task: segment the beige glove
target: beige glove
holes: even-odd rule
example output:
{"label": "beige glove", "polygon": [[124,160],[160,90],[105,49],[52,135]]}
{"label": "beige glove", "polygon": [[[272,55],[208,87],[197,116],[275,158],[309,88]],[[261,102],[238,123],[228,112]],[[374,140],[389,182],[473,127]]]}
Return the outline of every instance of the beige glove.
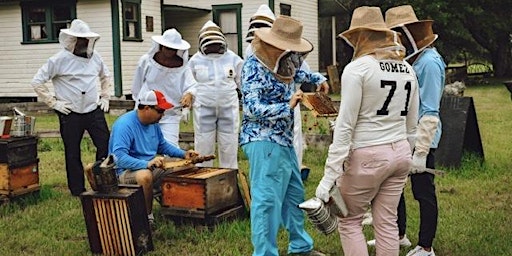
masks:
{"label": "beige glove", "polygon": [[100,100],[102,99],[106,100],[110,100],[111,94],[111,89],[110,91],[111,85],[109,77],[102,77],[100,81],[101,85],[100,96]]}
{"label": "beige glove", "polygon": [[34,84],[32,85],[34,89],[34,90],[38,96],[41,100],[42,101],[49,106],[49,107],[54,108],[55,102],[56,104],[56,99],[50,93],[48,88],[43,84]]}
{"label": "beige glove", "polygon": [[426,167],[426,159],[430,149],[433,140],[436,133],[439,121],[439,117],[429,115],[425,115],[420,119],[418,123],[416,137],[414,154],[413,155],[413,165],[410,173],[416,173],[423,172]]}

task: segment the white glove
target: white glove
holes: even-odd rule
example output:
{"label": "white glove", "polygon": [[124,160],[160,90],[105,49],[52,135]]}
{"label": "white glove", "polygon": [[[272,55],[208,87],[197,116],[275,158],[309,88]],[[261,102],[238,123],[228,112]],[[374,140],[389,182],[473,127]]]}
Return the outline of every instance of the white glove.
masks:
{"label": "white glove", "polygon": [[415,152],[412,159],[413,163],[412,167],[410,171],[411,174],[421,173],[425,172],[426,168],[427,154]]}
{"label": "white glove", "polygon": [[52,108],[61,113],[67,115],[72,112],[72,104],[67,102],[57,100],[53,106]]}
{"label": "white glove", "polygon": [[424,115],[419,121],[417,126],[417,130],[415,144],[415,152],[423,154],[426,156],[428,154],[431,145],[436,133],[439,121],[439,117],[428,115]]}
{"label": "white glove", "polygon": [[103,98],[99,98],[98,104],[101,110],[105,112],[108,112],[109,110],[109,99],[105,98],[101,97]]}
{"label": "white glove", "polygon": [[188,124],[188,123],[190,119],[190,109],[188,108],[182,108],[181,117],[181,121],[182,121],[187,124]]}
{"label": "white glove", "polygon": [[335,180],[336,179],[331,179],[327,177],[324,175],[316,189],[315,196],[321,200],[326,203],[329,202],[330,196],[330,191],[333,186],[334,186]]}

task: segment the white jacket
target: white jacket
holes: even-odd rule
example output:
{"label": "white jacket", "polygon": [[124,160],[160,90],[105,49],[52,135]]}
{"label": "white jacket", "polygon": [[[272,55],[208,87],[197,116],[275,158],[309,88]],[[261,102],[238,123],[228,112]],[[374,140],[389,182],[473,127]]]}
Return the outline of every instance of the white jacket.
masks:
{"label": "white jacket", "polygon": [[[174,107],[166,111],[159,123],[179,123],[181,116],[182,107],[179,100],[196,84],[191,71],[186,62],[187,58],[183,58],[184,62],[181,67],[173,68],[169,68],[161,65],[153,59],[154,53],[152,54],[146,54],[141,57],[135,72],[132,87],[132,95],[134,100],[136,101],[141,92],[145,90],[158,90],[163,93],[167,101],[174,105]],[[188,50],[182,53],[184,54],[188,54]]]}
{"label": "white jacket", "polygon": [[205,55],[199,52],[193,55],[189,61],[189,65],[197,82],[197,86],[190,91],[195,96],[194,105],[199,105],[212,107],[220,105],[224,106],[238,102],[238,97],[236,91],[240,86],[241,77],[241,72],[243,61],[240,57],[230,50],[228,50],[223,54],[211,54]]}

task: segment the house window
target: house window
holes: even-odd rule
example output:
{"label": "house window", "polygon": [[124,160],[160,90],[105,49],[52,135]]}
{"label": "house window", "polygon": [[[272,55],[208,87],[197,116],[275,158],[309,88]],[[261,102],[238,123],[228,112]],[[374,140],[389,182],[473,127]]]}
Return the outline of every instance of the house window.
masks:
{"label": "house window", "polygon": [[281,2],[280,7],[280,14],[283,15],[287,16],[291,16],[291,5],[287,4],[282,4]]}
{"label": "house window", "polygon": [[54,1],[22,2],[21,6],[22,10],[23,36],[23,43],[37,43],[41,42],[45,43],[52,42],[50,43],[58,42],[58,40],[60,29],[69,28],[72,20],[76,18],[76,0],[65,1]]}
{"label": "house window", "polygon": [[241,12],[242,4],[232,4],[230,5],[216,5],[212,6],[213,12],[213,19],[216,24],[220,26],[226,38],[227,43],[229,49],[236,53],[240,56],[242,56],[242,47],[241,24]]}
{"label": "house window", "polygon": [[141,15],[140,11],[141,7],[141,0],[124,0],[122,8],[123,10],[123,40],[130,41],[142,41],[141,28]]}

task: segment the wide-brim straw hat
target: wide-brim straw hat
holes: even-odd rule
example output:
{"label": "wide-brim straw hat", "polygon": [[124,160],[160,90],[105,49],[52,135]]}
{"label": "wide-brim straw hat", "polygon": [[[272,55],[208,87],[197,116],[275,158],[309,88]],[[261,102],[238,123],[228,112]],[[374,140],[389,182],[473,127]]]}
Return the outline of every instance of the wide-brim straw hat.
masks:
{"label": "wide-brim straw hat", "polygon": [[179,50],[187,50],[190,48],[190,44],[187,41],[183,40],[181,35],[176,29],[172,28],[167,30],[160,36],[161,35],[156,35],[151,37],[153,41],[159,44],[168,48]]}
{"label": "wide-brim straw hat", "polygon": [[76,19],[71,22],[71,25],[69,29],[61,29],[60,32],[64,33],[71,36],[85,38],[99,38],[100,36],[99,34],[92,32],[88,24],[83,21],[79,19]]}
{"label": "wide-brim straw hat", "polygon": [[339,36],[349,43],[349,44],[354,45],[355,41],[358,36],[358,32],[365,30],[378,31],[382,31],[386,32],[391,31],[386,25],[381,11],[379,7],[362,6],[355,9],[352,16],[350,25],[349,29],[339,34]]}
{"label": "wide-brim straw hat", "polygon": [[261,28],[255,31],[255,35],[261,39],[262,41],[279,49],[284,50],[289,50],[297,52],[309,52],[313,50],[313,46],[312,43],[302,37],[303,26],[301,22],[288,16],[279,15],[276,19],[273,24],[272,28]]}
{"label": "wide-brim straw hat", "polygon": [[432,24],[433,26],[433,20],[418,20],[418,19],[411,5],[403,5],[388,9],[385,14],[386,18],[386,24],[388,28],[393,29],[403,27],[407,28],[408,33],[413,37],[419,52],[420,50],[432,44],[438,37],[438,35],[433,33]]}

